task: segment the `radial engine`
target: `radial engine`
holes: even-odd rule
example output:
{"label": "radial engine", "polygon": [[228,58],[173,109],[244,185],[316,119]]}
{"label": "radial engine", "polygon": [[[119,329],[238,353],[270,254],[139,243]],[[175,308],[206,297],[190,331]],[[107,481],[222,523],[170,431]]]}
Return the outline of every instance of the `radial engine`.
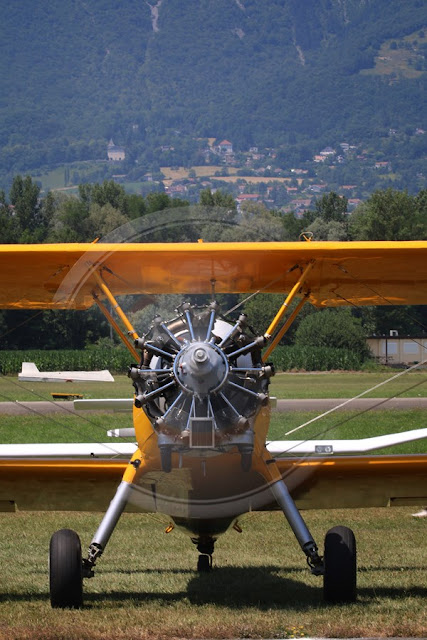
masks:
{"label": "radial engine", "polygon": [[148,333],[135,341],[135,346],[143,350],[140,364],[131,366],[128,373],[135,387],[135,406],[144,410],[157,433],[163,471],[170,472],[172,464],[172,451],[184,455],[197,455],[205,457],[237,448],[240,453],[242,470],[248,471],[251,467],[254,444],[254,421],[261,407],[268,404],[268,389],[270,378],[274,373],[273,366],[262,362],[261,351],[265,343],[265,337],[255,335],[248,325],[246,314],[241,314],[233,326],[219,317],[219,305],[215,301],[204,307],[197,307],[185,302],[177,310],[178,316],[167,322],[157,315]]}

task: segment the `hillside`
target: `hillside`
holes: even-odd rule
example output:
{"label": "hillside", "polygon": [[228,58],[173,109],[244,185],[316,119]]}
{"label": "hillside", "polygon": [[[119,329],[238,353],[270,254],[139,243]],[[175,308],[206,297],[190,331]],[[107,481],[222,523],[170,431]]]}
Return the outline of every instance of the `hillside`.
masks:
{"label": "hillside", "polygon": [[[0,176],[58,163],[104,158],[107,141],[111,138],[130,149],[129,162],[141,156],[144,162],[151,162],[150,149],[178,140],[184,152],[188,140],[201,137],[231,138],[237,151],[254,145],[269,146],[307,144],[310,151],[333,140],[373,140],[391,127],[398,129],[426,127],[424,105],[426,40],[422,30],[427,28],[427,9],[424,0],[303,0],[272,0],[266,4],[251,0],[153,0],[149,3],[133,0],[70,0],[65,3],[19,0],[2,8],[0,47],[0,71],[2,82],[0,97]],[[412,48],[416,73],[390,72],[374,73],[387,42],[406,40]]]}

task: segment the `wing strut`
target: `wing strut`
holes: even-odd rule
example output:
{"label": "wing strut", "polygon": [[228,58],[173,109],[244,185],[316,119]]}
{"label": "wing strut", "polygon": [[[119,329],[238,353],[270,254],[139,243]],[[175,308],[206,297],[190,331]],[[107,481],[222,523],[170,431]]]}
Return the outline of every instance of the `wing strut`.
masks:
{"label": "wing strut", "polygon": [[302,272],[300,277],[286,298],[264,335],[266,340],[270,340],[275,331],[282,320],[290,304],[296,295],[300,290],[306,278],[315,264],[315,260],[311,260],[306,266]]}
{"label": "wing strut", "polygon": [[97,305],[116,332],[126,347],[138,362],[140,358],[135,348],[131,345],[127,338],[115,320],[106,307],[95,293],[93,293],[93,297]]}
{"label": "wing strut", "polygon": [[302,308],[308,300],[309,293],[306,293],[302,299],[299,302],[296,307],[287,320],[276,335],[274,339],[268,347],[264,353],[262,357],[263,362],[266,362],[269,357],[282,338],[288,330],[292,324]]}
{"label": "wing strut", "polygon": [[97,271],[94,271],[93,274],[101,290],[106,296],[121,319],[128,331],[130,336],[132,336],[135,340],[139,337],[137,333],[133,327],[117,301],[100,275]]}
{"label": "wing strut", "polygon": [[[135,330],[124,312],[106,284],[98,272],[94,270],[93,274],[101,291],[103,292],[122,321],[127,330],[129,335],[135,340],[139,338],[138,334]],[[140,358],[135,348],[130,343],[106,307],[99,299],[97,295],[93,293],[93,297],[99,308],[104,314],[109,322],[117,332],[120,338],[133,356],[138,361]]]}

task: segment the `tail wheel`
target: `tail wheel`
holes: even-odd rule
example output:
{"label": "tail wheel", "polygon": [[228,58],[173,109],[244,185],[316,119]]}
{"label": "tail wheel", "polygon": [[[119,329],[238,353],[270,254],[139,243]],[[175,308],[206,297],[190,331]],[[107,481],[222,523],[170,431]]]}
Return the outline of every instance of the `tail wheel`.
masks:
{"label": "tail wheel", "polygon": [[210,556],[205,554],[201,554],[198,558],[197,568],[198,572],[206,573],[211,571],[211,558]]}
{"label": "tail wheel", "polygon": [[352,530],[343,526],[336,526],[328,531],[325,538],[324,559],[324,600],[330,603],[347,603],[356,601],[356,575],[357,571],[356,554],[356,542],[354,534]]}
{"label": "tail wheel", "polygon": [[50,542],[49,567],[50,577],[50,592],[51,606],[55,608],[80,608],[83,604],[82,567],[82,559],[80,539],[75,531],[68,529],[63,529],[54,533]]}
{"label": "tail wheel", "polygon": [[248,472],[251,470],[252,462],[252,452],[246,453],[248,452],[245,452],[241,454],[241,467],[244,472]]}
{"label": "tail wheel", "polygon": [[170,446],[160,446],[159,449],[160,449],[161,465],[162,471],[167,472],[165,473],[170,473],[172,468],[172,451]]}

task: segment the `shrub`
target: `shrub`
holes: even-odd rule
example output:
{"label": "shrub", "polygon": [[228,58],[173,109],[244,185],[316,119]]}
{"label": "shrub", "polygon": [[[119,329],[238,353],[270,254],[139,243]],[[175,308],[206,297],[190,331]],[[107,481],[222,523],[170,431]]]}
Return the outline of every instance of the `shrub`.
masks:
{"label": "shrub", "polygon": [[350,309],[344,308],[337,309],[326,309],[309,315],[302,319],[295,333],[295,344],[301,346],[310,346],[334,348],[346,350],[360,354],[361,361],[369,357],[370,353],[366,340],[365,334],[359,318],[353,316]]}

